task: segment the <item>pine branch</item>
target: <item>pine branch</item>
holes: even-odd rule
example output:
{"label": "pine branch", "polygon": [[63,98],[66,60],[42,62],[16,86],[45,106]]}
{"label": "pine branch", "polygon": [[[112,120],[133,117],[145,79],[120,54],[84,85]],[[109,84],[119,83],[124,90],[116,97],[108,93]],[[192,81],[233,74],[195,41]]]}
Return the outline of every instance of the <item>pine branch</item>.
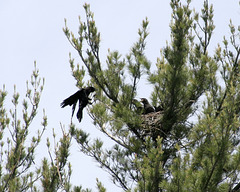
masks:
{"label": "pine branch", "polygon": [[215,115],[216,119],[220,113],[222,109],[223,104],[226,98],[229,91],[229,86],[231,86],[231,82],[232,82],[234,77],[238,75],[238,71],[237,71],[239,63],[238,65],[239,60],[238,62],[239,58],[238,60],[240,53],[240,47],[237,51],[237,54],[235,60],[233,64],[232,70],[230,74],[230,77],[228,82],[230,83],[226,85],[226,88],[223,96],[220,102],[216,113]]}

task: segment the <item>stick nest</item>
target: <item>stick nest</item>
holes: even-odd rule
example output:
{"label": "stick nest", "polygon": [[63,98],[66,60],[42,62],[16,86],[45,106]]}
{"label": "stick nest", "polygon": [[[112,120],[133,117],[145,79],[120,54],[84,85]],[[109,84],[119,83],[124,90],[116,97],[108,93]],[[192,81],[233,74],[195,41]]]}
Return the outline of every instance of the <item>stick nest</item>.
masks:
{"label": "stick nest", "polygon": [[158,111],[160,112],[154,112],[146,114],[141,115],[142,120],[143,120],[141,125],[143,133],[143,135],[147,136],[148,135],[152,137],[153,138],[157,138],[157,136],[162,136],[163,133],[162,128],[162,123],[163,111]]}

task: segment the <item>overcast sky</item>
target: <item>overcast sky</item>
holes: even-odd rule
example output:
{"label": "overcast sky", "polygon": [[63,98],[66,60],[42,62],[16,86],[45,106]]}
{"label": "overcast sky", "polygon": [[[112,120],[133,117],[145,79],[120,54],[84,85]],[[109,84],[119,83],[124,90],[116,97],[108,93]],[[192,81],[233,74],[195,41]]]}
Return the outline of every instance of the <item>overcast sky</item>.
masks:
{"label": "overcast sky", "polygon": [[[31,128],[31,133],[35,133],[40,126],[42,114],[42,109],[45,108],[49,124],[41,145],[38,149],[37,155],[42,157],[42,151],[46,150],[45,145],[46,137],[51,137],[53,127],[59,136],[61,135],[60,126],[60,122],[65,125],[66,130],[70,122],[71,109],[67,108],[61,109],[59,105],[63,99],[76,91],[75,81],[72,76],[68,61],[70,51],[74,59],[80,62],[78,56],[67,40],[62,30],[64,26],[64,18],[67,19],[68,26],[72,31],[76,33],[78,28],[78,17],[79,15],[84,19],[85,14],[82,6],[86,2],[91,4],[91,10],[94,12],[96,23],[101,34],[101,57],[104,62],[108,48],[112,50],[118,50],[123,56],[127,54],[133,44],[137,39],[137,31],[140,26],[143,19],[147,17],[150,22],[149,29],[150,34],[147,41],[147,47],[146,54],[154,66],[161,48],[165,46],[167,39],[169,42],[169,26],[171,11],[168,0],[117,0],[113,1],[107,0],[84,1],[76,0],[54,0],[50,1],[44,0],[0,0],[0,89],[5,85],[9,95],[6,106],[10,106],[11,98],[13,91],[13,85],[16,84],[18,92],[24,97],[26,89],[26,80],[29,80],[32,72],[35,60],[40,71],[40,75],[45,78],[45,87],[40,105],[39,113]],[[73,166],[73,183],[78,185],[81,184],[85,187],[92,188],[95,192],[95,180],[97,176],[109,190],[122,191],[111,183],[109,177],[105,172],[98,168],[93,160],[80,154],[75,141],[73,141],[70,160]],[[237,0],[230,0],[226,1],[212,0],[215,14],[214,19],[216,27],[211,45],[212,51],[216,47],[217,43],[221,43],[224,35],[229,36],[229,31],[228,26],[230,18],[233,20],[233,24],[239,25],[240,17],[240,7]],[[82,123],[80,125],[74,117],[74,123],[79,127],[98,137],[105,138],[92,124],[91,120],[85,110]],[[152,88],[145,82],[141,82],[141,86],[145,86],[148,91],[140,91],[138,97],[149,97]],[[193,5],[196,10],[200,10],[203,1],[199,0],[193,0]],[[36,164],[40,165],[40,161]]]}

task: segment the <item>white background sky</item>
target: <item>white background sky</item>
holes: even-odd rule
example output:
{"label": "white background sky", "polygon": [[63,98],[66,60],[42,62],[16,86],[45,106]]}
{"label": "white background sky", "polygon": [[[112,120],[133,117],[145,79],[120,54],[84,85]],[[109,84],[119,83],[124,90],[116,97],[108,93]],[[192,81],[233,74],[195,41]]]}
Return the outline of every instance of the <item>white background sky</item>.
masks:
{"label": "white background sky", "polygon": [[[40,72],[40,76],[45,77],[45,86],[40,105],[39,113],[32,126],[30,131],[33,135],[40,126],[42,114],[42,109],[45,108],[49,124],[41,145],[37,151],[37,158],[48,155],[45,146],[46,137],[52,137],[52,127],[60,137],[61,133],[59,123],[61,122],[67,128],[70,122],[71,108],[60,109],[60,104],[63,99],[76,91],[75,81],[71,74],[69,63],[69,52],[71,52],[76,61],[80,61],[77,54],[70,45],[62,30],[64,26],[64,18],[67,19],[68,27],[76,34],[78,27],[78,17],[79,15],[84,19],[85,14],[82,5],[86,2],[91,4],[91,10],[94,11],[96,23],[101,34],[101,47],[100,51],[103,64],[106,57],[107,49],[118,50],[123,56],[127,54],[133,44],[137,39],[137,31],[140,26],[143,19],[147,17],[150,22],[149,29],[150,34],[147,41],[147,47],[146,54],[154,66],[160,51],[169,39],[169,26],[171,11],[168,0],[117,0],[113,1],[107,0],[84,1],[76,0],[54,0],[50,1],[44,0],[0,0],[0,89],[5,85],[8,92],[9,93],[6,106],[11,106],[11,96],[13,92],[13,85],[16,84],[18,92],[24,97],[26,89],[26,80],[29,80],[33,69],[35,59]],[[85,187],[92,188],[95,192],[95,180],[97,176],[110,191],[122,191],[112,184],[108,175],[98,167],[92,159],[80,154],[80,153],[74,140],[72,143],[70,160],[73,166],[73,183]],[[239,25],[240,17],[240,7],[237,0],[209,0],[214,6],[214,18],[216,27],[211,45],[212,50],[221,42],[224,35],[229,36],[228,26],[230,18],[233,20],[233,24]],[[78,127],[88,131],[96,137],[105,138],[92,124],[90,119],[85,111],[82,123],[78,123],[74,116],[74,122]],[[140,86],[145,88],[140,90],[138,97],[149,97],[152,88],[145,82],[141,82]],[[200,10],[203,0],[193,0],[192,5],[198,10]],[[41,161],[39,160],[36,165],[40,165]]]}

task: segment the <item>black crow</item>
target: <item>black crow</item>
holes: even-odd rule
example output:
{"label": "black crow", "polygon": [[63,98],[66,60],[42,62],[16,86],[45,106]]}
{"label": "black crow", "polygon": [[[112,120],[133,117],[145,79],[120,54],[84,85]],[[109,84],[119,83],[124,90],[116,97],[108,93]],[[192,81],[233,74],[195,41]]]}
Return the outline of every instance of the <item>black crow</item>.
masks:
{"label": "black crow", "polygon": [[88,97],[90,93],[95,91],[95,88],[93,87],[89,87],[85,88],[82,88],[78,91],[69,97],[62,101],[61,106],[63,108],[68,105],[71,106],[72,106],[72,118],[73,116],[77,102],[79,101],[79,108],[77,114],[77,119],[78,119],[80,123],[82,119],[82,112],[83,108],[87,106],[87,104],[91,104],[90,100],[92,99],[88,98]]}
{"label": "black crow", "polygon": [[144,109],[143,114],[147,114],[155,111],[153,107],[151,106],[146,98],[141,98],[141,102],[142,102],[144,106],[143,105]]}

